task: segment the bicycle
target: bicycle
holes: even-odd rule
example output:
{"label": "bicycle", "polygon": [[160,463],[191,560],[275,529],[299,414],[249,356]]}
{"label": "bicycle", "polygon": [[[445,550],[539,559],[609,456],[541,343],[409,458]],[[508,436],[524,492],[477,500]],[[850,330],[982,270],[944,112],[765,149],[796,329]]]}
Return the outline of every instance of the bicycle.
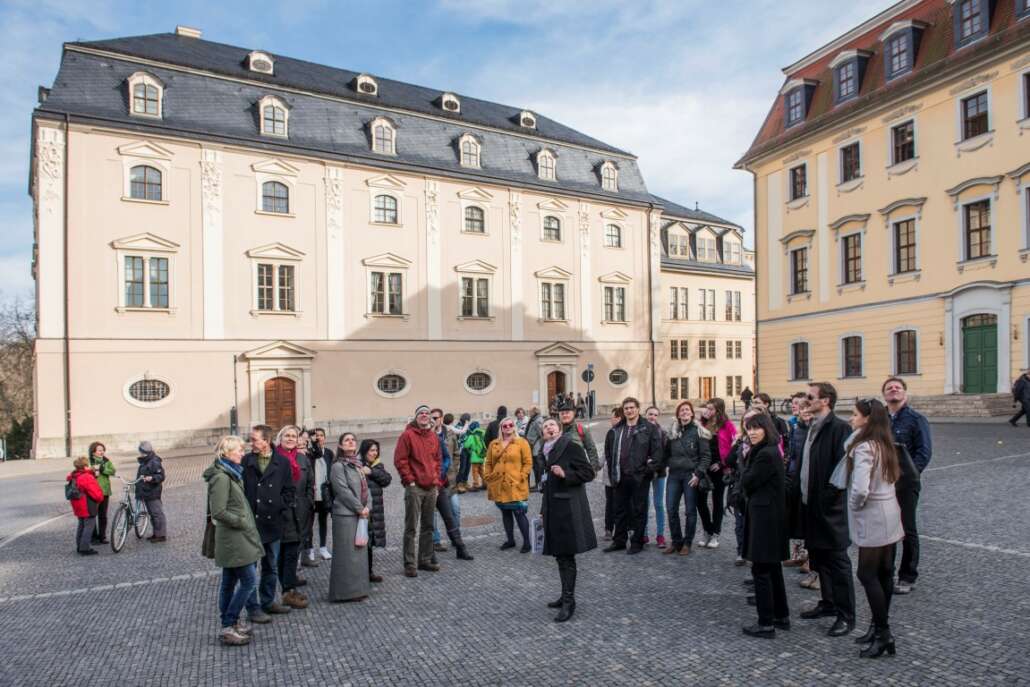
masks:
{"label": "bicycle", "polygon": [[123,495],[112,522],[110,538],[112,550],[116,553],[120,552],[126,541],[130,527],[133,528],[138,539],[142,539],[150,525],[150,516],[145,504],[135,493],[135,485],[142,480],[142,477],[129,482],[118,475],[114,476],[124,483]]}

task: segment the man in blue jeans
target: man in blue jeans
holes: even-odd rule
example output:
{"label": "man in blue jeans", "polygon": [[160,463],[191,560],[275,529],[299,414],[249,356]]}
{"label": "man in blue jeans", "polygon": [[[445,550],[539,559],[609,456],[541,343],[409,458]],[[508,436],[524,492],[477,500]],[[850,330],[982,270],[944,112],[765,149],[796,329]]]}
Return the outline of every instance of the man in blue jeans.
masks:
{"label": "man in blue jeans", "polygon": [[[652,491],[648,508],[645,512],[644,529],[645,536],[644,540],[646,544],[649,540],[647,534],[650,509],[650,503],[653,503],[656,523],[656,539],[657,547],[661,549],[667,548],[664,536],[666,515],[666,494],[667,474],[664,467],[658,467],[651,485]],[[667,440],[666,433],[660,424],[660,410],[654,406],[650,406],[645,412],[645,418],[657,428],[662,446],[666,446]]]}
{"label": "man in blue jeans", "polygon": [[249,436],[253,451],[245,456],[242,461],[244,490],[254,516],[265,553],[260,562],[260,578],[257,591],[247,602],[248,615],[254,623],[266,623],[272,621],[268,614],[286,614],[291,608],[276,602],[278,557],[286,517],[294,503],[295,491],[289,460],[274,452],[271,442],[272,429],[265,425],[256,425]]}

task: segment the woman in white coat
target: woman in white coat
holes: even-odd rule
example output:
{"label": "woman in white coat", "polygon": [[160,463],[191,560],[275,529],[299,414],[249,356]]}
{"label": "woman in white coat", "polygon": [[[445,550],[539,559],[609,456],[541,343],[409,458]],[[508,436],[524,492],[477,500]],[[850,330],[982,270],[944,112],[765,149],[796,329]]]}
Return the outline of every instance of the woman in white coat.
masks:
{"label": "woman in white coat", "polygon": [[847,471],[848,515],[851,540],[859,548],[858,577],[865,591],[874,621],[865,635],[855,641],[864,645],[860,657],[876,658],[884,653],[895,655],[895,641],[889,626],[889,609],[893,589],[895,544],[905,537],[894,485],[900,475],[900,465],[891,430],[889,416],[884,405],[876,399],[859,399],[855,405],[855,411],[850,422],[854,431],[845,444],[846,460],[842,462]]}

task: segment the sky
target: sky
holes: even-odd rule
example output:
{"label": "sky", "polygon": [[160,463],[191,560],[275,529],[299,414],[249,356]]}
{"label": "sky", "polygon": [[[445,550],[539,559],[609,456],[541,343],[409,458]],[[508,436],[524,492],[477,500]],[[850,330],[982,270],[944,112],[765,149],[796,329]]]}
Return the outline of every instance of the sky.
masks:
{"label": "sky", "polygon": [[172,32],[178,23],[199,28],[206,39],[289,56],[533,110],[636,155],[650,192],[681,204],[699,207],[743,226],[747,244],[752,245],[752,176],[731,167],[750,145],[784,80],[781,69],[893,4],[886,0],[866,0],[860,3],[783,0],[380,0],[373,2],[287,0],[283,2],[183,0],[173,3],[116,2],[111,0],[0,0],[0,42],[7,58],[0,62],[0,110],[6,115],[0,119],[0,300],[31,293],[32,204],[27,192],[32,111],[39,85],[51,86],[59,66],[62,42]]}

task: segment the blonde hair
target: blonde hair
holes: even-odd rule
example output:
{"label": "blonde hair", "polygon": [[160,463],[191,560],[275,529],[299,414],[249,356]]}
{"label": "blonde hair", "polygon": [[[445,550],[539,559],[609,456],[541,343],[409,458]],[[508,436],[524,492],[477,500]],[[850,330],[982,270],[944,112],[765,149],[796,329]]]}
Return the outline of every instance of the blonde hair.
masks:
{"label": "blonde hair", "polygon": [[245,445],[244,441],[240,437],[232,435],[221,437],[218,443],[216,449],[217,456],[222,457],[226,456],[231,451],[238,449],[242,449]]}
{"label": "blonde hair", "polygon": [[282,442],[282,439],[285,433],[289,430],[293,430],[297,435],[298,443],[300,438],[302,431],[298,426],[294,425],[287,425],[282,427],[276,436],[275,443],[278,447]]}
{"label": "blonde hair", "polygon": [[74,459],[73,463],[74,469],[83,469],[88,466],[89,462],[88,457],[81,456]]}

